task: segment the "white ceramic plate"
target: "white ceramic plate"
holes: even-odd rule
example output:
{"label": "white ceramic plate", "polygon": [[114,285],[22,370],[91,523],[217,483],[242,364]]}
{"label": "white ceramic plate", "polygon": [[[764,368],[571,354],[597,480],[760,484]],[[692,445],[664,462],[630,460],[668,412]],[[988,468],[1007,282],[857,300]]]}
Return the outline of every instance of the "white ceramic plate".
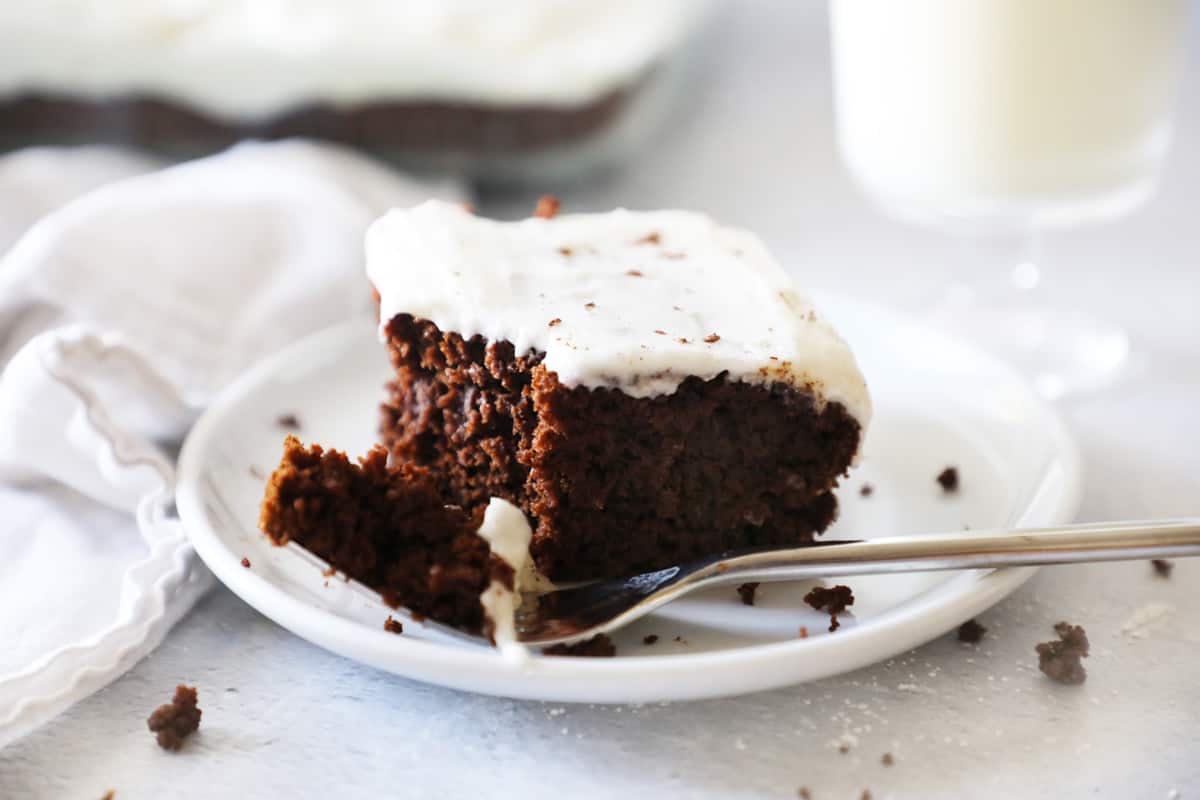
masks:
{"label": "white ceramic plate", "polygon": [[[1004,598],[1028,578],[1031,570],[976,571],[864,577],[847,581],[858,599],[838,632],[827,635],[828,618],[804,606],[805,582],[762,585],[756,607],[742,606],[731,587],[689,597],[617,634],[616,658],[533,657],[524,666],[501,659],[496,651],[406,620],[403,636],[385,632],[381,625],[390,611],[364,586],[322,576],[323,564],[294,546],[274,548],[256,528],[264,477],[278,461],[285,432],[276,420],[293,413],[301,423],[300,438],[360,454],[376,440],[377,408],[390,369],[371,322],[362,320],[314,335],[252,369],[226,390],[194,427],[182,451],[177,496],[178,509],[196,550],[220,580],[257,610],[304,638],[341,655],[417,680],[483,693],[556,701],[637,702],[690,699],[752,692],[841,673],[896,655],[938,636]],[[840,490],[842,517],[827,537],[866,538],[910,533],[1067,522],[1076,512],[1081,487],[1078,455],[1060,419],[1021,378],[989,356],[876,306],[824,296],[818,303],[852,345],[869,380],[876,408],[862,464]],[[947,464],[960,469],[962,491],[944,495],[934,478]],[[859,495],[864,482],[875,488],[870,498]],[[660,637],[652,646],[642,642],[650,633]]]}

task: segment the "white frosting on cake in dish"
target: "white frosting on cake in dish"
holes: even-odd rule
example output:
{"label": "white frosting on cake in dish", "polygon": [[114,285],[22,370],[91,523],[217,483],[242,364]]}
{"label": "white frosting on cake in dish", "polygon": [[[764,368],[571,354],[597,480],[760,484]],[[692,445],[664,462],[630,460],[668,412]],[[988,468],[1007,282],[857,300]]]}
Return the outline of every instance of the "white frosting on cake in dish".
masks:
{"label": "white frosting on cake in dish", "polygon": [[512,342],[518,354],[533,350],[545,352],[543,363],[567,386],[613,387],[637,398],[672,393],[688,375],[708,380],[726,372],[729,379],[760,384],[782,381],[813,392],[819,400],[839,402],[866,428],[872,410],[867,388],[851,351],[767,251],[760,239],[747,231],[720,226],[703,214],[683,211],[617,211],[500,222],[475,216],[457,204],[429,201],[412,209],[391,211],[372,225],[366,236],[367,275],[379,294],[382,322],[403,313],[432,321],[443,331]]}
{"label": "white frosting on cake in dish", "polygon": [[216,115],[237,118],[266,116],[315,103],[346,107],[370,102],[429,99],[502,106],[521,105],[577,106],[589,102],[635,79],[683,38],[705,0],[504,0],[80,0],[11,1],[0,4],[0,96],[38,92],[92,98],[143,95],[183,101]]}
{"label": "white frosting on cake in dish", "polygon": [[514,580],[512,588],[493,580],[479,598],[486,615],[493,623],[492,635],[498,649],[509,659],[519,660],[527,656],[526,649],[516,641],[515,613],[520,604],[522,592],[533,588],[533,564],[529,549],[532,536],[532,530],[523,512],[511,503],[499,498],[491,498],[477,535],[488,542],[492,553],[510,566],[514,572]]}

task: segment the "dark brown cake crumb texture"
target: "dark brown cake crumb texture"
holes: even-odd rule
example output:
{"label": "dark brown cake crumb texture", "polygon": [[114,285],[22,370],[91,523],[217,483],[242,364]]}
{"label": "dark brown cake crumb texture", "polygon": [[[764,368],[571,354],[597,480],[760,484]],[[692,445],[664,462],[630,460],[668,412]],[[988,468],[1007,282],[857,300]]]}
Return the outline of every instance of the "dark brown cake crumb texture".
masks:
{"label": "dark brown cake crumb texture", "polygon": [[860,489],[859,495],[866,498],[872,496],[874,492],[874,487],[870,484],[864,484]]}
{"label": "dark brown cake crumb texture", "polygon": [[279,416],[276,421],[277,426],[285,430],[294,431],[299,431],[301,427],[300,421],[296,415],[292,413],[288,413]]}
{"label": "dark brown cake crumb texture", "polygon": [[1089,643],[1086,633],[1082,627],[1072,625],[1066,622],[1059,622],[1053,627],[1060,640],[1037,644],[1035,649],[1039,659],[1039,669],[1048,677],[1057,682],[1070,685],[1082,684],[1086,679],[1087,673],[1080,660],[1089,655]]}
{"label": "dark brown cake crumb texture", "polygon": [[101,800],[114,800],[115,796],[115,791],[111,789],[106,791],[104,795],[102,796]]}
{"label": "dark brown cake crumb texture", "polygon": [[1165,579],[1170,577],[1175,565],[1172,561],[1163,559],[1152,559],[1151,564],[1157,576]]}
{"label": "dark brown cake crumb texture", "polygon": [[251,564],[250,560],[246,557],[242,557],[240,563],[243,568],[250,568]]}
{"label": "dark brown cake crumb texture", "polygon": [[717,333],[713,333],[703,338],[705,343],[714,343],[720,340],[721,337]]}
{"label": "dark brown cake crumb texture", "polygon": [[812,796],[810,790],[806,787],[800,787],[797,792],[797,795],[800,800],[811,800]]}
{"label": "dark brown cake crumb texture", "polygon": [[560,200],[556,196],[550,195],[544,195],[538,199],[534,213],[535,217],[546,219],[550,219],[556,216],[561,206]]}
{"label": "dark brown cake crumb texture", "polygon": [[957,631],[957,640],[963,643],[974,644],[979,643],[986,633],[987,628],[972,618],[962,624]]}
{"label": "dark brown cake crumb texture", "polygon": [[860,797],[860,800],[872,800],[872,794],[868,789],[864,789]]}
{"label": "dark brown cake crumb texture", "polygon": [[881,763],[885,766],[889,767],[894,765],[895,760],[893,756],[889,751],[881,756]]}
{"label": "dark brown cake crumb texture", "polygon": [[533,522],[532,556],[539,570],[554,582],[628,576],[739,548],[810,543],[836,516],[837,501],[831,490],[852,459],[862,430],[840,403],[820,405],[813,395],[792,386],[689,377],[670,395],[639,399],[613,390],[563,386],[537,352],[517,353],[512,344],[440,331],[434,323],[400,314],[386,324],[388,348],[396,374],[382,412],[382,433],[393,462],[427,467],[445,501],[475,513],[496,496],[514,502]]}
{"label": "dark brown cake crumb texture", "polygon": [[655,644],[659,640],[659,636],[655,634],[646,635],[643,639],[643,644],[648,646]]}
{"label": "dark brown cake crumb texture", "polygon": [[960,487],[960,480],[958,470],[954,467],[947,467],[937,476],[936,480],[946,493],[953,493],[958,491]]}
{"label": "dark brown cake crumb texture", "polygon": [[383,625],[384,631],[396,634],[403,634],[403,625],[397,620],[395,620],[393,616],[389,615]]}
{"label": "dark brown cake crumb texture", "polygon": [[424,469],[407,464],[389,466],[387,451],[378,445],[355,464],[343,453],[315,445],[307,448],[291,435],[285,441],[282,461],[268,482],[260,512],[260,529],[278,546],[294,541],[330,564],[328,575],[335,570],[376,590],[391,607],[407,607],[416,619],[428,617],[473,633],[489,634],[479,597],[493,579],[512,585],[512,569],[491,554],[488,544],[476,534],[483,509],[474,515],[445,505],[434,482]]}
{"label": "dark brown cake crumb texture", "polygon": [[158,745],[165,750],[177,751],[182,747],[184,740],[199,728],[202,713],[197,704],[197,690],[181,684],[176,687],[172,702],[160,706],[150,715],[147,721],[148,728],[155,733]]}
{"label": "dark brown cake crumb texture", "polygon": [[543,654],[551,656],[565,656],[610,657],[616,656],[616,647],[608,636],[603,633],[589,639],[572,644],[558,644],[543,650]]}
{"label": "dark brown cake crumb texture", "polygon": [[636,244],[655,245],[660,244],[661,238],[659,232],[651,232],[642,238],[636,241]]}
{"label": "dark brown cake crumb texture", "polygon": [[755,605],[756,593],[760,583],[758,582],[748,582],[742,584],[737,587],[737,592],[743,604],[749,606]]}
{"label": "dark brown cake crumb texture", "polygon": [[818,586],[813,588],[804,598],[804,602],[818,611],[824,611],[830,615],[831,620],[829,631],[834,633],[840,626],[838,616],[854,603],[853,591],[849,587],[842,585],[837,585],[830,588]]}

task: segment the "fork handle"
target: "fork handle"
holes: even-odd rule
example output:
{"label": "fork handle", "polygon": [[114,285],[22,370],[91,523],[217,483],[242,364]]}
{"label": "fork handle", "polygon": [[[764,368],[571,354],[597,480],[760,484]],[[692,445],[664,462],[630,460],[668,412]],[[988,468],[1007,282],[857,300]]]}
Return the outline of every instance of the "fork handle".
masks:
{"label": "fork handle", "polygon": [[1194,556],[1200,555],[1200,517],[1173,520],[1095,523],[1020,530],[910,536],[859,541],[826,541],[813,546],[749,553],[715,560],[691,577],[732,582],[752,577],[766,581],[902,572],[988,568]]}

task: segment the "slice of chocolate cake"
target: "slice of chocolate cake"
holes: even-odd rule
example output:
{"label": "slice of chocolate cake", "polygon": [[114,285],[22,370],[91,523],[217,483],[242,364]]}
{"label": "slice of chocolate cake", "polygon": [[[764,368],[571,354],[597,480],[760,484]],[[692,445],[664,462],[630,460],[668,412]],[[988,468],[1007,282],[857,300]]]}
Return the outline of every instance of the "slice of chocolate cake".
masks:
{"label": "slice of chocolate cake", "polygon": [[850,351],[752,234],[719,226],[703,215],[678,211],[573,215],[505,223],[478,218],[457,205],[432,202],[392,212],[374,224],[367,235],[367,271],[380,302],[381,333],[397,372],[383,410],[383,438],[396,462],[423,466],[444,501],[475,512],[497,496],[523,508],[535,524],[531,551],[539,569],[553,581],[628,575],[739,547],[807,543],[835,519],[837,503],[831,491],[857,455],[871,411],[866,386]]}
{"label": "slice of chocolate cake", "polygon": [[260,527],[277,546],[295,542],[347,575],[378,591],[389,605],[408,608],[416,618],[427,617],[466,631],[505,641],[513,640],[513,615],[517,602],[514,579],[528,557],[529,527],[520,511],[501,500],[470,513],[444,504],[429,472],[408,463],[389,468],[385,449],[376,446],[355,465],[342,453],[315,445],[306,448],[293,436],[286,439],[281,463],[269,479],[260,513]]}

